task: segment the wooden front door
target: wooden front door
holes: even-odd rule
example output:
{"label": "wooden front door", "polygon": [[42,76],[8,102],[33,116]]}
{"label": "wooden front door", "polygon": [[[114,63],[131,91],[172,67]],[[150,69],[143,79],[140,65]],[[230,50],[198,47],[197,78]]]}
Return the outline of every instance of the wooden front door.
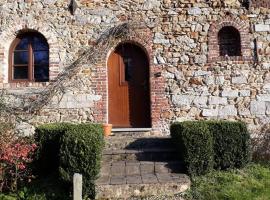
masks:
{"label": "wooden front door", "polygon": [[109,106],[109,123],[113,124],[113,127],[148,128],[151,126],[150,117],[150,103],[149,80],[149,64],[147,56],[141,48],[135,45],[129,43],[125,43],[118,46],[115,50],[110,56],[108,60],[108,84]]}

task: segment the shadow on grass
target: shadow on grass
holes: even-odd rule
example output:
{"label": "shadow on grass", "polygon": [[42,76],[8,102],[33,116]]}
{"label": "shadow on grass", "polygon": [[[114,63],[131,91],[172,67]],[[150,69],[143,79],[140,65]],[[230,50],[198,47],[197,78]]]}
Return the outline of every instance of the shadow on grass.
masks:
{"label": "shadow on grass", "polygon": [[68,200],[72,199],[71,192],[70,188],[57,179],[57,176],[53,175],[49,175],[51,176],[41,177],[39,178],[34,180],[30,183],[21,186],[16,195],[16,193],[8,194],[9,195],[0,194],[0,200]]}

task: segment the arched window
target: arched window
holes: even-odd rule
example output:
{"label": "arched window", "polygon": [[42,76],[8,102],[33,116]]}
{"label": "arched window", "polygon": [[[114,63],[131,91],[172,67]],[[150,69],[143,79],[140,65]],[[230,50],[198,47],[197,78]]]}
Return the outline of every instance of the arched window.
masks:
{"label": "arched window", "polygon": [[23,33],[18,35],[11,45],[9,59],[10,67],[9,78],[11,82],[29,81],[34,82],[44,82],[49,80],[49,46],[44,36],[39,33],[35,32],[29,32]]}
{"label": "arched window", "polygon": [[219,31],[218,36],[219,50],[220,56],[241,56],[241,40],[239,31],[235,28],[231,26],[226,26],[228,27],[224,27]]}

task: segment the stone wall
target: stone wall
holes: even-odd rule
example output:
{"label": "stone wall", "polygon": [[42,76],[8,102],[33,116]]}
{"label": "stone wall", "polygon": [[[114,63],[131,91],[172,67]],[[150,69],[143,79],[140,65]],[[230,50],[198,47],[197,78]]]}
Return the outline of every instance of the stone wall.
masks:
{"label": "stone wall", "polygon": [[[147,50],[151,61],[150,72],[152,123],[154,130],[167,133],[169,124],[174,121],[209,119],[221,119],[242,120],[248,123],[251,129],[257,128],[264,123],[269,123],[270,119],[270,10],[264,2],[255,4],[248,10],[240,5],[242,1],[233,0],[229,1],[181,0],[121,0],[117,1],[95,0],[77,0],[78,8],[73,16],[68,10],[69,0],[19,0],[15,1],[4,0],[0,2],[0,74],[0,87],[6,89],[10,93],[22,94],[37,93],[46,87],[47,83],[8,83],[8,57],[10,45],[20,30],[30,29],[37,30],[46,37],[50,46],[50,78],[52,82],[58,74],[78,58],[80,54],[94,44],[101,34],[110,28],[125,22],[140,22],[146,25],[144,29],[138,30],[139,35],[131,35],[129,40],[137,42]],[[59,121],[70,121],[83,122],[87,121],[106,122],[107,118],[107,75],[106,61],[110,52],[102,52],[98,63],[93,66],[89,63],[84,63],[81,72],[70,81],[79,87],[67,87],[63,96],[55,96],[45,108],[31,120],[35,124]],[[217,34],[220,28],[225,26],[233,26],[240,32],[242,56],[221,58],[218,54]],[[116,46],[112,44],[111,51]],[[161,77],[155,75],[161,72]]]}

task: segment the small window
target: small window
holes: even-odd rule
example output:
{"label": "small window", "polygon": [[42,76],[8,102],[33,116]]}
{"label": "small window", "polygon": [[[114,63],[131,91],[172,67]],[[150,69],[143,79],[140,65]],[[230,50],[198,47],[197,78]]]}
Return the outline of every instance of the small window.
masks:
{"label": "small window", "polygon": [[10,53],[10,81],[24,81],[41,82],[45,82],[49,80],[49,46],[46,39],[40,34],[36,32],[29,32],[27,33],[19,34],[14,41],[11,46]]}
{"label": "small window", "polygon": [[224,27],[219,31],[218,36],[219,46],[220,56],[241,56],[241,42],[240,35],[239,31],[235,28],[230,26],[226,27]]}

